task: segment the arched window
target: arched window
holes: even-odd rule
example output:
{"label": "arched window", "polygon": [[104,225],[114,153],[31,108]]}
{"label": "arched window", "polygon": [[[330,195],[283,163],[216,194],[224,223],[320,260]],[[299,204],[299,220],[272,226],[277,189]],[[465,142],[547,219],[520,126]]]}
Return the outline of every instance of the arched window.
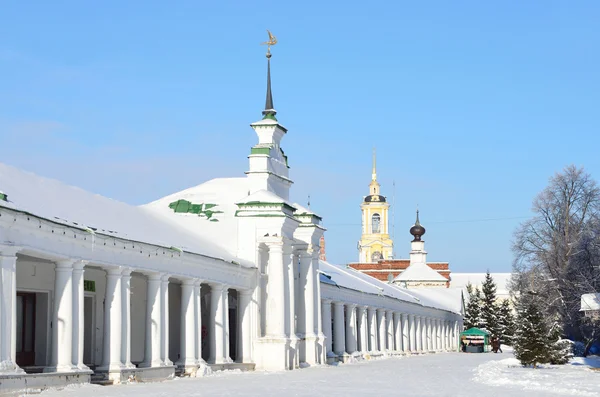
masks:
{"label": "arched window", "polygon": [[380,233],[380,215],[376,213],[372,215],[372,232],[373,234]]}
{"label": "arched window", "polygon": [[372,254],[372,262],[376,262],[382,259],[383,259],[382,254],[378,251],[374,251]]}

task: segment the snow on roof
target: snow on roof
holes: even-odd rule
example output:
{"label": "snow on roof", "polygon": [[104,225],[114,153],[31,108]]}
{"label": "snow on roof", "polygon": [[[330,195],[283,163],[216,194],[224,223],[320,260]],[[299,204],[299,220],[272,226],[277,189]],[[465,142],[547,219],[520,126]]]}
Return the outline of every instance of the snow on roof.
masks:
{"label": "snow on roof", "polygon": [[[152,202],[141,206],[162,219],[167,219],[190,234],[210,241],[228,251],[231,256],[237,252],[237,221],[234,215],[238,209],[236,202],[249,197],[248,182],[246,177],[241,178],[216,178],[199,185],[174,193]],[[176,202],[183,203],[179,200],[184,200],[182,208],[175,210]]]}
{"label": "snow on roof", "polygon": [[[225,249],[218,246],[210,240],[190,232],[171,220],[159,216],[145,207],[137,207],[74,187],[52,179],[46,178],[0,163],[0,184],[11,202],[0,201],[0,206],[16,209],[55,222],[82,229],[90,228],[97,234],[121,238],[166,247],[178,247],[185,251],[230,261],[234,261],[247,266],[255,265],[237,258]],[[204,228],[202,224],[197,228]]]}
{"label": "snow on roof", "polygon": [[587,294],[583,294],[581,297],[581,311],[600,311],[600,293],[591,293]]}
{"label": "snow on roof", "polygon": [[392,298],[425,306],[451,311],[457,313],[461,313],[460,308],[456,309],[459,305],[454,302],[450,303],[445,301],[452,298],[457,294],[440,294],[431,297],[426,294],[419,293],[415,294],[413,290],[408,290],[393,284],[388,284],[368,275],[348,267],[333,264],[323,261],[319,261],[320,270],[332,278],[327,280],[330,285],[332,281],[338,286],[362,292],[385,296]]}
{"label": "snow on roof", "polygon": [[293,208],[296,208],[292,204],[274,193],[266,190],[259,190],[237,201],[236,204],[262,203],[268,203],[285,204]]}
{"label": "snow on roof", "polygon": [[[450,276],[451,277],[450,288],[460,288],[466,291],[467,284],[470,283],[474,286],[479,286],[480,288],[484,281],[486,273],[456,273],[452,272]],[[497,287],[497,295],[502,296],[509,296],[509,291],[508,284],[509,284],[511,273],[490,273]]]}
{"label": "snow on roof", "polygon": [[433,288],[419,288],[409,289],[409,292],[425,302],[430,302],[430,305],[436,305],[436,307],[441,307],[456,313],[463,313],[463,295],[461,289],[440,288],[431,287]]}
{"label": "snow on roof", "polygon": [[435,270],[430,267],[424,263],[415,263],[412,264],[395,278],[395,281],[448,281],[445,277],[441,275]]}

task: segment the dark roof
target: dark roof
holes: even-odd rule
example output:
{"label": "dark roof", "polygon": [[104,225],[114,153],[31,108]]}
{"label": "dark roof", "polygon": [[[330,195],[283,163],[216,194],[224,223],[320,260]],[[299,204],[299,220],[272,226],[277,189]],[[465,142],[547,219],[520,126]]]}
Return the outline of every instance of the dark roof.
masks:
{"label": "dark roof", "polygon": [[386,202],[386,200],[385,196],[379,195],[370,195],[365,197],[364,202]]}

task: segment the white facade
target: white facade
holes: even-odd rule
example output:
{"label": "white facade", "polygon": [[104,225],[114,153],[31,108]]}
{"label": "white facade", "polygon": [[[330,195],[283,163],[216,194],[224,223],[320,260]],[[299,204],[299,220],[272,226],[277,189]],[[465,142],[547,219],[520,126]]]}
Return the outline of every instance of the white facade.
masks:
{"label": "white facade", "polygon": [[[89,381],[91,373],[117,383],[129,380],[165,379],[180,373],[200,375],[207,371],[228,368],[282,370],[356,357],[456,349],[462,316],[442,300],[415,296],[396,286],[386,284],[354,271],[319,262],[319,241],[324,231],[320,224],[321,218],[302,206],[288,202],[291,182],[286,159],[280,145],[286,131],[273,117],[251,124],[259,138],[249,157],[250,167],[245,178],[216,179],[137,208],[0,164],[0,187],[5,193],[0,201],[0,380],[16,388],[25,377],[32,386],[41,372],[53,374],[67,382]],[[424,338],[441,340],[435,347],[424,344]],[[426,320],[449,331],[441,334],[435,326],[425,327]]]}

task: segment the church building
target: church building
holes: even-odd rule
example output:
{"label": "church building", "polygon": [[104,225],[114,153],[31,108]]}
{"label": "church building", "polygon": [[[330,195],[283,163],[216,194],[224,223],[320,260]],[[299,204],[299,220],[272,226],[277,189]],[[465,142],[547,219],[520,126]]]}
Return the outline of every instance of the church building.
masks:
{"label": "church building", "polygon": [[389,204],[386,197],[381,194],[376,171],[376,157],[374,149],[373,154],[372,179],[369,185],[369,195],[365,196],[361,204],[362,218],[362,234],[358,245],[359,261],[348,266],[379,280],[398,283],[405,287],[449,287],[450,273],[449,264],[445,262],[426,262],[426,252],[424,248],[424,242],[421,238],[425,233],[425,229],[420,223],[418,210],[415,224],[411,227],[410,232],[414,238],[411,243],[410,259],[394,259],[394,243],[389,234]]}
{"label": "church building", "polygon": [[[248,152],[248,169],[235,178],[216,178],[141,206],[130,205],[0,163],[0,394],[9,391],[29,392],[72,383],[112,384],[166,380],[178,376],[198,377],[218,370],[293,370],[308,366],[392,356],[457,350],[463,323],[462,311],[443,298],[383,282],[349,267],[325,262],[322,217],[290,199],[292,181],[282,143],[289,130],[279,122],[272,99],[270,46],[277,42],[270,34],[267,62],[266,103],[260,119],[250,125],[258,139]],[[374,164],[369,199],[363,202],[363,234],[361,259],[373,265],[390,259],[393,245],[388,233],[388,205],[379,191]]]}

